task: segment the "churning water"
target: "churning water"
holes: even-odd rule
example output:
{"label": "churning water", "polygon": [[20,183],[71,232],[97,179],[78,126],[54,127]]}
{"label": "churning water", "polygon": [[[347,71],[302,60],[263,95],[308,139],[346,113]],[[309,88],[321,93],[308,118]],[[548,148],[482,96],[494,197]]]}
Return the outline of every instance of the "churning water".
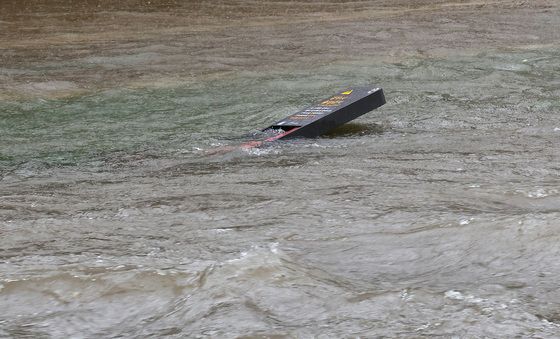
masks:
{"label": "churning water", "polygon": [[[558,3],[519,4],[514,1],[472,3],[441,1],[436,5],[372,2],[335,3],[237,2],[233,5],[162,3],[105,9],[103,1],[83,7],[61,1],[43,1],[38,5],[6,5],[2,17],[0,84],[0,337],[275,337],[558,337],[560,333],[560,48]],[[281,142],[262,148],[209,155],[207,149],[242,143],[270,123],[346,87],[371,84],[384,88],[388,104],[325,137]]]}

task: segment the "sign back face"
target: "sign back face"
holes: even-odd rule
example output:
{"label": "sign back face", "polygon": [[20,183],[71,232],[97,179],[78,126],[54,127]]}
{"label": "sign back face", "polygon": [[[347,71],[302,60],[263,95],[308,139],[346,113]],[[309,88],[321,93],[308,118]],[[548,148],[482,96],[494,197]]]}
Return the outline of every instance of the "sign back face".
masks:
{"label": "sign back face", "polygon": [[[265,131],[269,129],[278,129],[286,131],[290,131],[289,136],[294,137],[300,136],[307,137],[317,136],[356,118],[384,104],[385,100],[382,89],[377,87],[358,87],[345,90],[330,97],[313,106],[307,108],[285,118],[266,128]],[[297,131],[291,131],[297,129]]]}

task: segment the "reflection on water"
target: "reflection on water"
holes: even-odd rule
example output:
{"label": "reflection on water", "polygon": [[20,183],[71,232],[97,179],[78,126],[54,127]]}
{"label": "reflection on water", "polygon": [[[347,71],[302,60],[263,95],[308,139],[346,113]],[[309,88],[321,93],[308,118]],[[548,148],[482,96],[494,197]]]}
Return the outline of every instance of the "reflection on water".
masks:
{"label": "reflection on water", "polygon": [[[411,2],[217,2],[75,1],[1,2],[0,39],[0,301],[0,337],[142,337],[146,336],[203,337],[303,337],[380,336],[555,337],[560,333],[558,252],[560,205],[560,124],[558,27],[559,10],[555,2],[473,4],[465,1]],[[374,83],[384,87],[388,104],[323,138],[282,142],[263,148],[207,156],[203,150],[243,142],[262,127],[340,89]]]}

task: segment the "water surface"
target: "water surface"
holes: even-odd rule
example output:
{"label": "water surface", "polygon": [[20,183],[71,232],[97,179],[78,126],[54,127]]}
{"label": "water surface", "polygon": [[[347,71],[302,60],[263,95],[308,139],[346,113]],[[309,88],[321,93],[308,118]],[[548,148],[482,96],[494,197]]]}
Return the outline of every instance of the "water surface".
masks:
{"label": "water surface", "polygon": [[[0,111],[0,335],[7,337],[342,337],[556,337],[560,334],[559,254],[560,182],[560,86],[559,11],[557,3],[467,2],[408,3],[354,2],[347,5],[270,2],[261,6],[241,1],[232,6],[165,2],[109,4],[89,2],[82,9],[63,1],[44,1],[37,5],[5,4],[0,24],[7,28],[1,36]],[[344,88],[372,84],[384,87],[387,105],[322,138],[281,142],[262,148],[210,155],[205,150],[243,142],[268,124]]]}

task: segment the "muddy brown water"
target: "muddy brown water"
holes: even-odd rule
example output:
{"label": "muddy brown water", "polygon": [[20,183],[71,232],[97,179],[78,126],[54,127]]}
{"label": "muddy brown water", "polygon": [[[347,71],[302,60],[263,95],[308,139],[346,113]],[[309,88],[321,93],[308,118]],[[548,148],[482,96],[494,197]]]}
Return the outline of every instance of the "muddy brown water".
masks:
{"label": "muddy brown water", "polygon": [[[0,337],[26,338],[163,337],[301,337],[521,337],[552,338],[560,336],[560,244],[560,4],[556,1],[200,1],[7,1],[0,5]],[[208,156],[206,150],[247,141],[264,126],[346,87],[369,85],[384,87],[388,104],[321,138],[281,142],[265,147]]]}

